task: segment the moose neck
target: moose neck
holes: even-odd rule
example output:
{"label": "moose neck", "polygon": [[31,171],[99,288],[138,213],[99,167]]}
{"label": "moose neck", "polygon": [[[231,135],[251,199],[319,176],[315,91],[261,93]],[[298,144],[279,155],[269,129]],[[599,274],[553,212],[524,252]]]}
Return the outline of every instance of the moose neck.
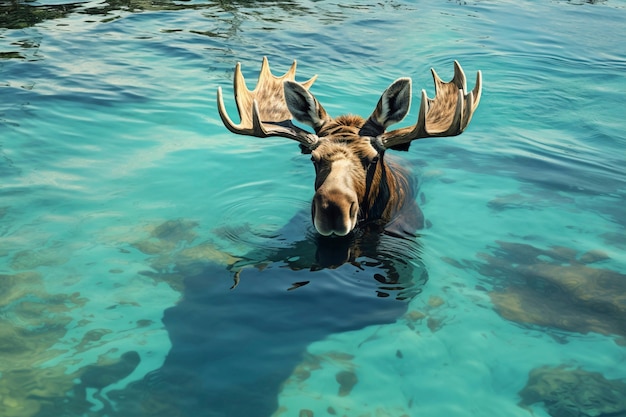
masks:
{"label": "moose neck", "polygon": [[367,222],[374,222],[379,220],[388,221],[393,208],[399,201],[394,204],[390,204],[398,183],[394,171],[390,169],[384,157],[384,153],[382,153],[372,161],[367,170],[366,181],[366,190],[364,200],[361,205],[362,221]]}

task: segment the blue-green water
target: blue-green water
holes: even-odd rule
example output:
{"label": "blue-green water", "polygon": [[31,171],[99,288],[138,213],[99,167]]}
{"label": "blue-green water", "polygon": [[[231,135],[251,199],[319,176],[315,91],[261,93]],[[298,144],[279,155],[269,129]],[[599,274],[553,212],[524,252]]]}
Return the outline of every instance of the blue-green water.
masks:
{"label": "blue-green water", "polygon": [[[60,3],[0,3],[0,416],[446,416],[585,416],[626,415],[626,229],[625,41],[626,3],[608,2],[359,2],[338,4],[330,1]],[[233,136],[221,125],[215,102],[216,87],[222,86],[232,111],[232,69],[239,60],[251,89],[264,55],[279,75],[297,58],[299,81],[319,74],[312,90],[331,115],[353,113],[368,116],[387,84],[399,77],[412,76],[415,94],[423,87],[433,96],[430,67],[449,80],[454,58],[464,66],[472,89],[474,71],[483,70],[484,94],[470,127],[459,137],[415,142],[408,153],[395,153],[422,183],[418,199],[428,224],[409,250],[364,255],[334,270],[315,264],[315,238],[307,215],[315,170],[291,140]],[[235,289],[230,266],[244,255],[264,264],[245,268]],[[395,272],[401,279],[393,285],[379,281]],[[417,97],[405,125],[414,122]]]}

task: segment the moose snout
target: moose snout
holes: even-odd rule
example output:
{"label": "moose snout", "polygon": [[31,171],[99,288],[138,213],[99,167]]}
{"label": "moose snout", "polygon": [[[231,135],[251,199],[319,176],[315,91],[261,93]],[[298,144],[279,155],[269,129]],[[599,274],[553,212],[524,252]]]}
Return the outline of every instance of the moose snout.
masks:
{"label": "moose snout", "polygon": [[352,192],[347,192],[340,190],[320,190],[315,194],[312,205],[312,212],[313,222],[317,230],[321,235],[326,236],[335,235],[340,236],[344,236],[350,233],[356,227],[359,207],[356,194]]}

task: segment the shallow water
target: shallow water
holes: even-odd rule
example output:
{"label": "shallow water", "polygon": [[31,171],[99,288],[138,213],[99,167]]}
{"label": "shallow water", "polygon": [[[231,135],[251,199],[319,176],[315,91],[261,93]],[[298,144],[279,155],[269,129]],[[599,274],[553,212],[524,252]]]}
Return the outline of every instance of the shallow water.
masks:
{"label": "shallow water", "polygon": [[[431,2],[337,3],[328,1],[64,3],[60,1],[0,5],[0,415],[5,416],[504,416],[544,416],[625,414],[626,341],[626,175],[624,171],[625,3],[609,2]],[[339,267],[322,262],[307,214],[315,171],[293,142],[282,139],[255,139],[229,134],[217,115],[215,92],[222,85],[232,114],[232,69],[239,61],[251,88],[265,55],[278,75],[297,58],[299,81],[319,74],[312,91],[331,114],[353,113],[367,116],[388,84],[400,76],[413,77],[415,102],[404,126],[416,118],[419,88],[433,95],[430,67],[449,80],[454,58],[463,65],[472,89],[476,70],[483,71],[484,93],[470,127],[460,137],[419,141],[407,153],[393,152],[421,183],[418,199],[428,226],[410,243],[387,242]],[[246,265],[234,289],[233,265]]]}

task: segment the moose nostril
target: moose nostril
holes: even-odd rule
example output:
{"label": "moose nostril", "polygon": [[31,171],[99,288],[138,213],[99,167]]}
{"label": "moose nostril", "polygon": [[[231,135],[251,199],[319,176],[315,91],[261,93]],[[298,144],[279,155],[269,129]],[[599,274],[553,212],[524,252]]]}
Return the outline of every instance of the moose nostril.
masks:
{"label": "moose nostril", "polygon": [[357,202],[352,202],[350,209],[350,217],[353,218],[356,216],[358,208],[358,205],[355,203]]}
{"label": "moose nostril", "polygon": [[318,232],[325,236],[331,235],[344,236],[351,232],[357,223],[357,218],[359,210],[359,205],[354,195],[341,189],[333,188],[329,189],[322,187],[316,193],[313,199],[311,214],[312,212],[313,222]]}

